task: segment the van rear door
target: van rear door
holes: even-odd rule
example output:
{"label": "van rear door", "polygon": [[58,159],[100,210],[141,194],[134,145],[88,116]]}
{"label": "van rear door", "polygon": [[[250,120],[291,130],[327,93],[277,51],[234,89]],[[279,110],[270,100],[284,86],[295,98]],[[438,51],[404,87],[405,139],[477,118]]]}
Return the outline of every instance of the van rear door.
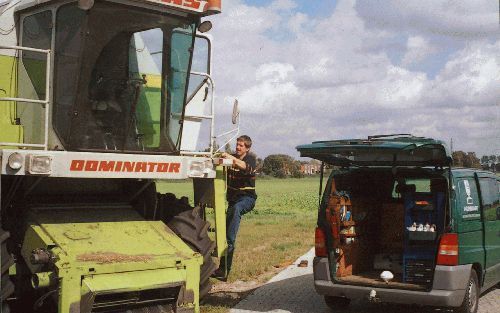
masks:
{"label": "van rear door", "polygon": [[451,162],[451,155],[448,151],[443,142],[429,138],[417,137],[409,135],[384,135],[382,136],[371,136],[366,139],[354,139],[323,141],[318,141],[311,144],[301,145],[295,148],[300,152],[300,156],[314,158],[329,164],[339,166],[420,166],[448,166]]}

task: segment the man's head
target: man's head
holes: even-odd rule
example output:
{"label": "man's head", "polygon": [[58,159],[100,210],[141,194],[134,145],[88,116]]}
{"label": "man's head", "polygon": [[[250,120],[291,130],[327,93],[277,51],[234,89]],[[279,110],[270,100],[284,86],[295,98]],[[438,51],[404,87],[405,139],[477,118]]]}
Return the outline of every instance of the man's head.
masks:
{"label": "man's head", "polygon": [[246,155],[246,154],[250,149],[252,145],[252,141],[250,137],[246,135],[243,135],[237,138],[236,148],[236,152],[237,156],[241,157]]}

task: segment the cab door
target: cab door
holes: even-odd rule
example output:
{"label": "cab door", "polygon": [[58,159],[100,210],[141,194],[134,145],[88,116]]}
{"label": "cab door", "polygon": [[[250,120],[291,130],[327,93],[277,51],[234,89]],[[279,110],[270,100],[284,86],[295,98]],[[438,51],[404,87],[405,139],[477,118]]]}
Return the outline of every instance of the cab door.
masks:
{"label": "cab door", "polygon": [[484,287],[489,288],[500,281],[500,207],[499,190],[500,186],[498,178],[483,174],[478,174],[482,212],[482,217],[484,228],[485,262],[485,274]]}
{"label": "cab door", "polygon": [[[211,67],[212,45],[210,35],[196,34],[191,71],[189,78],[188,90],[182,130],[181,153],[186,153],[202,151],[210,146],[213,134],[212,124],[214,118],[213,95],[213,83],[210,78],[211,72]],[[199,135],[204,134],[211,134],[203,138]]]}

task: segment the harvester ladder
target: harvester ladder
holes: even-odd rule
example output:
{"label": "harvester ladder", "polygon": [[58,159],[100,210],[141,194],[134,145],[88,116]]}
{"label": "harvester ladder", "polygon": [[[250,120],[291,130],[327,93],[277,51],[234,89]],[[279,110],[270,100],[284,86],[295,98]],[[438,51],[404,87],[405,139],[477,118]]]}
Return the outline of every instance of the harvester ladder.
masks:
{"label": "harvester ladder", "polygon": [[49,117],[50,97],[50,90],[51,68],[50,64],[51,58],[51,50],[38,49],[34,48],[17,46],[10,46],[0,45],[0,49],[14,50],[19,51],[28,51],[46,54],[46,73],[45,100],[30,99],[13,97],[0,97],[0,103],[5,102],[19,102],[37,104],[41,104],[45,111],[44,137],[43,144],[12,143],[8,142],[0,142],[0,146],[13,146],[31,148],[43,148],[44,150],[48,150]]}

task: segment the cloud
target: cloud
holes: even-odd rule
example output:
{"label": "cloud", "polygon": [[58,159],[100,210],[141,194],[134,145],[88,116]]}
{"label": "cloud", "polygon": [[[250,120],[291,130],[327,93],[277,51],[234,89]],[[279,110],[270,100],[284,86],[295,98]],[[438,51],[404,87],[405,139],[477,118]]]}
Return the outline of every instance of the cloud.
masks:
{"label": "cloud", "polygon": [[491,44],[486,41],[479,41],[469,45],[457,52],[447,61],[442,70],[431,84],[426,97],[427,101],[434,105],[451,106],[460,106],[464,105],[480,107],[493,106],[499,107],[500,103],[500,66],[500,39],[496,43]]}
{"label": "cloud", "polygon": [[402,66],[407,67],[411,65],[416,64],[436,52],[436,48],[432,46],[429,42],[429,40],[420,36],[409,36],[407,43],[407,51],[402,60],[401,63]]}
{"label": "cloud", "polygon": [[[340,0],[332,13],[320,18],[302,13],[293,1],[276,1],[260,7],[252,6],[240,0],[233,0],[225,7],[223,13],[214,21],[215,51],[214,70],[217,86],[218,102],[226,104],[217,107],[218,121],[229,121],[230,107],[224,99],[239,98],[242,115],[241,133],[247,133],[255,140],[254,149],[260,157],[277,152],[297,155],[294,149],[296,145],[317,140],[360,137],[376,134],[393,133],[407,133],[446,140],[453,138],[455,148],[484,154],[498,153],[500,138],[499,128],[500,70],[500,40],[489,24],[491,4],[481,1],[474,9],[467,3],[446,11],[441,10],[448,1],[423,2],[427,7],[410,0],[407,8],[394,1],[385,2],[370,15],[366,10],[375,6],[362,0]],[[470,9],[471,16],[482,17],[482,21],[474,21],[464,13]],[[290,34],[284,37],[275,34],[281,30]],[[463,18],[463,24],[455,23],[456,18]],[[220,130],[227,130],[229,126],[221,124]],[[442,40],[443,35],[453,39]],[[376,27],[371,19],[376,17]]]}
{"label": "cloud", "polygon": [[289,0],[276,0],[272,2],[270,6],[271,9],[276,10],[289,11],[297,7],[297,5],[295,1]]}
{"label": "cloud", "polygon": [[498,2],[489,0],[461,1],[437,0],[408,0],[404,1],[394,0],[380,1],[358,0],[356,4],[356,8],[362,18],[367,22],[369,26],[375,26],[383,28],[389,28],[399,31],[404,28],[410,29],[425,33],[430,33],[448,36],[473,38],[487,36],[496,34],[498,37]]}

